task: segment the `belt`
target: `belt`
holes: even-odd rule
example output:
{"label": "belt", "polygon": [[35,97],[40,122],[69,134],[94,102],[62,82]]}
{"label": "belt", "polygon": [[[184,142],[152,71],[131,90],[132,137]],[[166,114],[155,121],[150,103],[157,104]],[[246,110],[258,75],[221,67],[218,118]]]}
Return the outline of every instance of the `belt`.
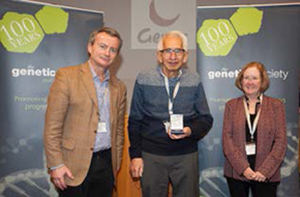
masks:
{"label": "belt", "polygon": [[101,150],[93,153],[93,156],[104,156],[110,154],[111,154],[111,148],[103,150]]}

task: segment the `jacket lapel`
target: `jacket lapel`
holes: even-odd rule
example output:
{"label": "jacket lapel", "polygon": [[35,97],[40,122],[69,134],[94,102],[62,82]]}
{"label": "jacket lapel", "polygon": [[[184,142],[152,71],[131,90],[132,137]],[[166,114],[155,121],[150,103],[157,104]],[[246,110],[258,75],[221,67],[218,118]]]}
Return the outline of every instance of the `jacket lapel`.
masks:
{"label": "jacket lapel", "polygon": [[85,88],[87,88],[86,89],[94,104],[97,108],[98,109],[97,95],[96,92],[94,84],[93,78],[88,62],[86,62],[81,66],[80,70],[81,78]]}
{"label": "jacket lapel", "polygon": [[[243,96],[238,99],[237,110],[236,118],[235,118],[237,121],[236,125],[237,124],[236,128],[240,128],[239,132],[238,130],[239,140],[240,142],[244,142],[246,138],[245,131],[245,126],[246,119],[244,106],[243,101],[244,97]],[[244,143],[242,143],[241,146],[244,146]]]}
{"label": "jacket lapel", "polygon": [[[263,100],[262,100],[260,116],[258,121],[257,130],[256,132],[258,132],[257,135],[257,139],[262,139],[261,138],[260,136],[264,136],[264,134],[262,133],[266,132],[266,123],[267,125],[266,119],[268,119],[269,118],[267,112],[269,111],[265,108],[267,108],[269,100],[268,99],[266,96],[263,96]],[[257,140],[257,148],[260,148],[261,144],[262,145],[259,140]]]}
{"label": "jacket lapel", "polygon": [[116,117],[115,113],[117,112],[117,94],[118,96],[117,92],[117,90],[118,92],[117,87],[115,83],[115,80],[113,76],[110,76],[109,84],[110,100],[110,117],[111,127],[112,129],[112,125],[114,121],[114,120]]}

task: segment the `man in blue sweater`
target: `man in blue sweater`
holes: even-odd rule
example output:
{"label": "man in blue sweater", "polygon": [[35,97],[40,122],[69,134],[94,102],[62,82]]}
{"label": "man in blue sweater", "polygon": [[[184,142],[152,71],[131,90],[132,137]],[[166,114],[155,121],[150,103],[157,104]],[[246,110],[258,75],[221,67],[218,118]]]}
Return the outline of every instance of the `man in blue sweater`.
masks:
{"label": "man in blue sweater", "polygon": [[172,193],[174,197],[199,197],[199,186],[198,149],[197,142],[206,135],[212,126],[213,120],[208,107],[203,87],[198,74],[191,72],[184,66],[188,58],[187,45],[187,38],[181,31],[172,31],[165,34],[158,43],[157,52],[157,58],[160,66],[141,73],[137,77],[133,94],[130,113],[128,130],[129,130],[131,164],[130,169],[132,177],[137,178],[141,177],[141,181],[143,197],[150,197],[167,196],[168,190],[168,184],[171,183],[173,189]]}

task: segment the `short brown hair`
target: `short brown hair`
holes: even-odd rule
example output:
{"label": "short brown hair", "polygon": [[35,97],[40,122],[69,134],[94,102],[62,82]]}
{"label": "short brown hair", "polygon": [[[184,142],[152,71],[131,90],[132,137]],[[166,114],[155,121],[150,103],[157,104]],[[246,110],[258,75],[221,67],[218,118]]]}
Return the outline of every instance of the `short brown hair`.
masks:
{"label": "short brown hair", "polygon": [[119,40],[119,44],[118,51],[119,52],[122,46],[123,42],[119,33],[115,29],[108,27],[103,27],[101,28],[96,30],[91,33],[89,38],[88,43],[89,44],[93,45],[95,41],[95,38],[98,34],[103,32],[113,37],[115,37]]}
{"label": "short brown hair", "polygon": [[235,83],[236,87],[242,91],[243,91],[242,84],[241,84],[243,77],[244,72],[249,68],[254,67],[258,69],[260,73],[261,79],[262,84],[260,88],[260,92],[264,92],[268,89],[270,84],[269,79],[269,75],[268,77],[267,71],[262,63],[258,62],[250,62],[243,66],[241,70],[236,79]]}

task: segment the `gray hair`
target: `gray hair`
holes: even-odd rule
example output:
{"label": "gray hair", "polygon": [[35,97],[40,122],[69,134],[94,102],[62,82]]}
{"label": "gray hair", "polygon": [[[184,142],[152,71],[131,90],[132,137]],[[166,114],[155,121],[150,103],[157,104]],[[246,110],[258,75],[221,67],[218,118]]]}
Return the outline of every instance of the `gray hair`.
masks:
{"label": "gray hair", "polygon": [[160,39],[157,46],[157,51],[159,51],[163,50],[163,42],[166,37],[170,36],[174,36],[180,38],[182,42],[183,48],[186,52],[188,50],[188,46],[187,39],[186,35],[180,31],[176,30],[175,30],[168,32],[163,35]]}

